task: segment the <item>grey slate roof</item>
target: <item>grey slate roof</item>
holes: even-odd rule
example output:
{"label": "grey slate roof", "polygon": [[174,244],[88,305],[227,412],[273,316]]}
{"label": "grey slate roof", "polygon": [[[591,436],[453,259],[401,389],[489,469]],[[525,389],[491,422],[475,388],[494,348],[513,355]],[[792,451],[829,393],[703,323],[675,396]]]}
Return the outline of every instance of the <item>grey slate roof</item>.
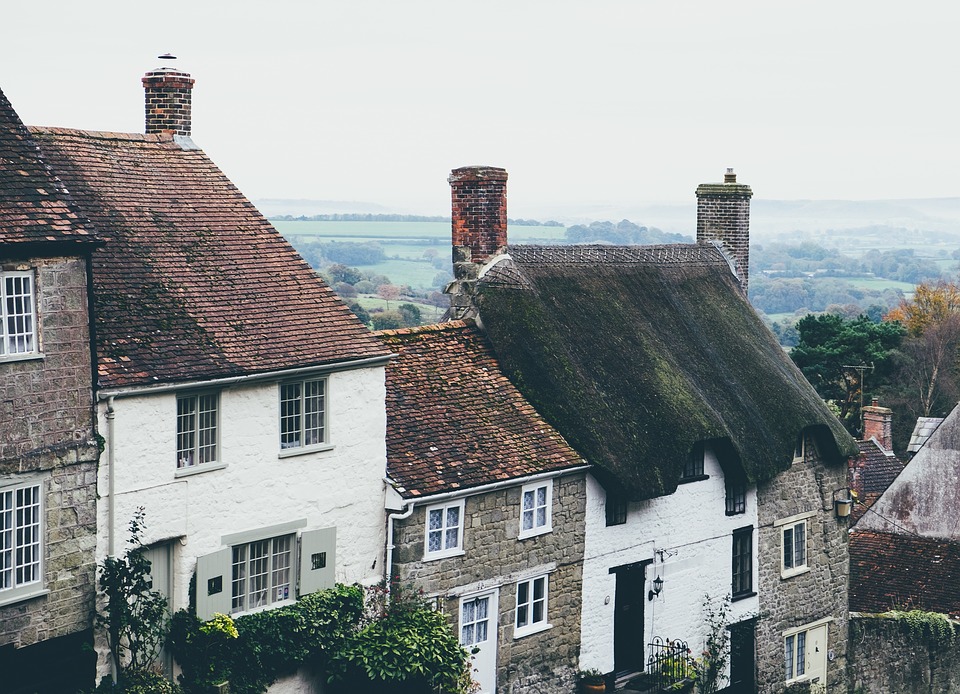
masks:
{"label": "grey slate roof", "polygon": [[932,434],[944,420],[944,418],[934,417],[919,417],[911,436],[910,441],[907,447],[908,452],[915,453],[923,446]]}

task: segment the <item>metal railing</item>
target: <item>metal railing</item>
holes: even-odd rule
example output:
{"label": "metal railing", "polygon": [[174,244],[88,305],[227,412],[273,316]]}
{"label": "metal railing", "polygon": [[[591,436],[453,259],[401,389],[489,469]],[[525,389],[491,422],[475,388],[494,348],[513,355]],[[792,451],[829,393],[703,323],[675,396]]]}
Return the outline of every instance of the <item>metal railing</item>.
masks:
{"label": "metal railing", "polygon": [[692,660],[687,643],[681,640],[662,639],[655,636],[648,646],[648,653],[646,671],[648,681],[652,683],[655,689],[665,689],[693,676]]}

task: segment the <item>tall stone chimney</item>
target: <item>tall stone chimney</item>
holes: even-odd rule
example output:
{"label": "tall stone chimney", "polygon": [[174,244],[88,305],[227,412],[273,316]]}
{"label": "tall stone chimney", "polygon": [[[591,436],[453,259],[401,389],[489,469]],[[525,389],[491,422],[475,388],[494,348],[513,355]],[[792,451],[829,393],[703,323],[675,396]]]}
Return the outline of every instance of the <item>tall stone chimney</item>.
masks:
{"label": "tall stone chimney", "polygon": [[733,259],[743,292],[747,294],[749,267],[749,231],[751,188],[744,184],[738,184],[733,169],[727,168],[723,183],[699,184],[696,193],[698,199],[697,214],[697,243],[716,241],[721,243],[728,254]]}
{"label": "tall stone chimney", "polygon": [[871,404],[862,408],[863,422],[863,441],[874,439],[884,450],[889,452],[893,450],[892,437],[892,410],[888,408],[879,406],[878,398],[873,398]]}
{"label": "tall stone chimney", "polygon": [[449,314],[453,319],[470,317],[476,314],[473,298],[478,273],[483,264],[507,245],[506,169],[486,166],[470,166],[454,169],[448,178],[452,197],[452,253],[454,280],[445,290],[451,297],[451,308]]}
{"label": "tall stone chimney", "polygon": [[189,74],[173,68],[164,67],[147,72],[142,79],[145,92],[146,133],[164,133],[176,135],[191,136],[191,111],[192,89],[195,81]]}

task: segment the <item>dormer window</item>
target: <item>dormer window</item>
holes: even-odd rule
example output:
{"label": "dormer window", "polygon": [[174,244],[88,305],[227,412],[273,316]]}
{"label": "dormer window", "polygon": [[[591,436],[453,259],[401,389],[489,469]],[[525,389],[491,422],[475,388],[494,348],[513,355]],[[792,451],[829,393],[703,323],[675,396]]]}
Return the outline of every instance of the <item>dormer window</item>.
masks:
{"label": "dormer window", "polygon": [[795,442],[795,447],[793,455],[793,461],[802,461],[805,456],[805,439],[802,431],[797,436]]}
{"label": "dormer window", "polygon": [[704,469],[705,448],[703,444],[696,444],[686,460],[680,483],[690,482],[708,479],[708,475],[705,474]]}
{"label": "dormer window", "polygon": [[746,499],[746,483],[741,480],[727,480],[726,484],[725,505],[725,514],[729,516],[745,513]]}

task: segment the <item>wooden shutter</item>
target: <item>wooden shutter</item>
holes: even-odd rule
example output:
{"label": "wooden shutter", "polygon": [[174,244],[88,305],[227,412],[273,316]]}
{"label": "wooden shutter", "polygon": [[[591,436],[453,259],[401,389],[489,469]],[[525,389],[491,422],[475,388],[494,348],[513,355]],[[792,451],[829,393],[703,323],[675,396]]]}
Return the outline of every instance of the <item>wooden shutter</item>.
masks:
{"label": "wooden shutter", "polygon": [[232,606],[232,549],[228,547],[197,558],[196,608],[198,618],[204,621],[211,619],[215,613],[229,614]]}
{"label": "wooden shutter", "polygon": [[333,587],[335,583],[336,535],[336,527],[332,527],[308,531],[301,533],[299,595],[302,596],[319,590]]}

